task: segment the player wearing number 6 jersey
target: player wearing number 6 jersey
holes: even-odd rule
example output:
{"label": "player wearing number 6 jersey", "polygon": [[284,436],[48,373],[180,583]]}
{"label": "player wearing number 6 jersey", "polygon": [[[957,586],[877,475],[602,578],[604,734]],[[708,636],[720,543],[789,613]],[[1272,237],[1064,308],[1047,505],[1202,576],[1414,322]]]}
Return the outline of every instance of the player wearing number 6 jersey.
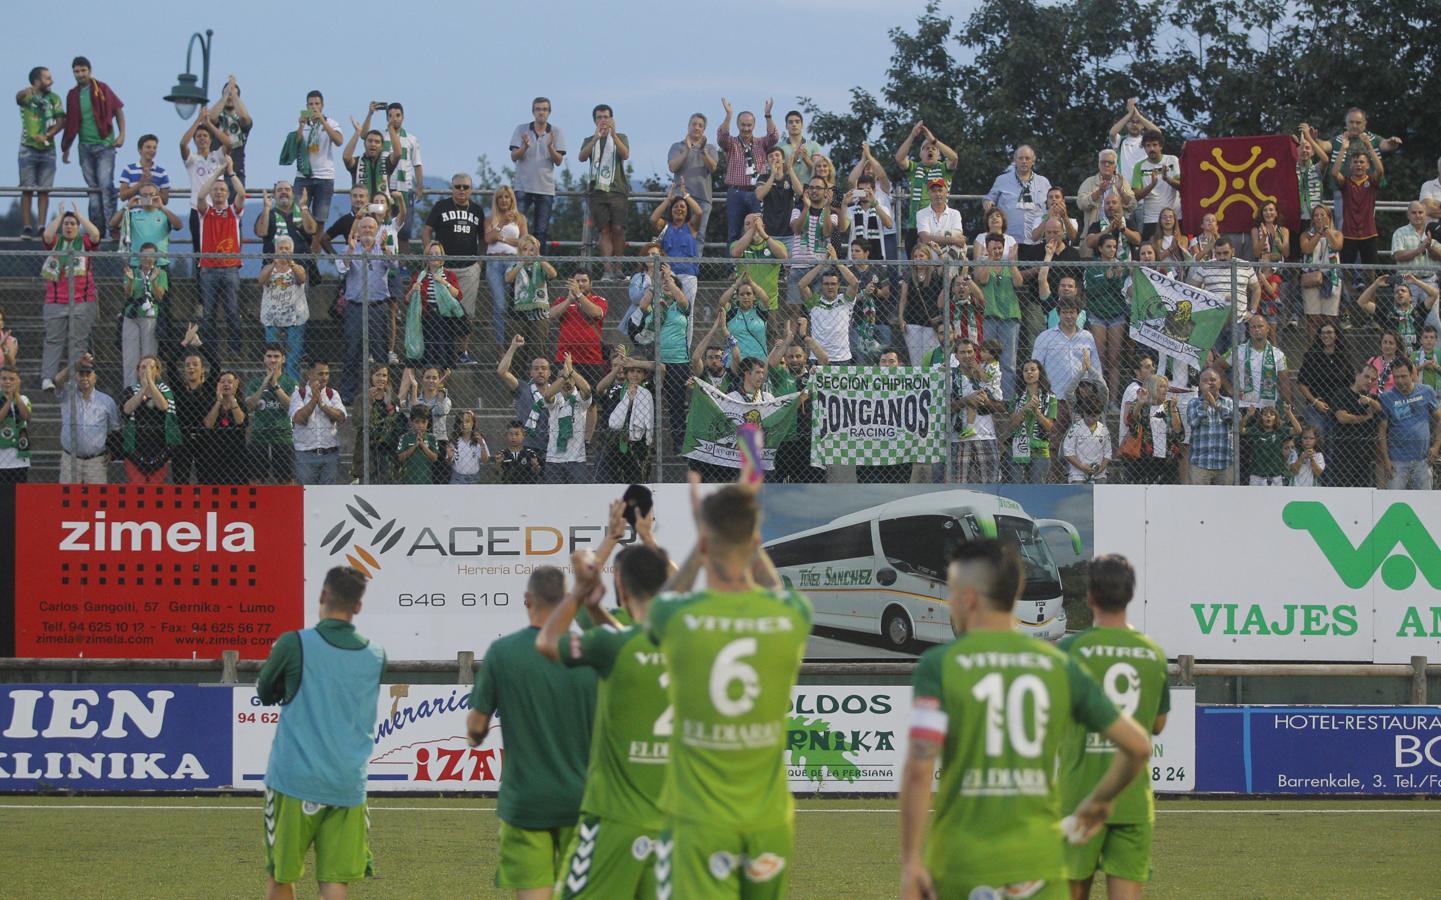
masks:
{"label": "player wearing number 6 jersey", "polygon": [[[1144,732],[1108,700],[1095,681],[1059,649],[1013,630],[1013,609],[1025,579],[1017,551],[990,539],[957,545],[949,570],[950,612],[958,639],[924,653],[913,676],[915,711],[900,795],[903,898],[1066,898],[1060,796],[1055,776],[1062,739],[1077,722],[1112,739],[1118,751],[1099,783],[1075,809],[1073,839],[1087,837],[1103,824],[1114,800],[1142,768],[1151,748]],[[927,809],[931,800],[937,754],[941,757],[941,775],[928,835]]]}
{"label": "player wearing number 6 jersey", "polygon": [[576,583],[571,595],[554,611],[535,641],[540,653],[569,667],[593,667],[600,679],[590,760],[577,828],[564,857],[555,891],[563,898],[603,898],[621,900],[655,897],[655,849],[665,822],[658,804],[669,753],[671,718],[663,659],[644,627],[650,602],[670,574],[665,551],[638,545],[624,549],[615,560],[615,591],[622,608],[634,624],[622,628],[608,623],[578,633],[570,629],[583,602],[595,617],[607,615],[598,606],[603,593],[597,561],[587,552],[573,558]]}
{"label": "player wearing number 6 jersey", "polygon": [[756,486],[731,485],[714,492],[698,505],[698,546],[669,586],[686,587],[701,563],[707,572],[708,590],[660,598],[649,611],[649,627],[665,655],[675,720],[670,763],[661,799],[671,827],[657,852],[657,900],[707,900],[711,898],[768,898],[784,896],[794,855],[794,807],[784,764],[787,712],[812,620],[811,606],[803,595],[779,589],[780,579],[760,545],[760,516]]}
{"label": "player wearing number 6 jersey", "polygon": [[[1161,734],[1170,706],[1166,654],[1154,641],[1129,626],[1125,611],[1134,594],[1135,570],[1123,556],[1109,555],[1094,559],[1089,569],[1088,601],[1095,627],[1060,641],[1058,646],[1099,682],[1109,699],[1151,734]],[[1155,813],[1151,779],[1143,773],[1116,800],[1114,809],[1102,831],[1084,844],[1065,846],[1072,900],[1090,897],[1093,876],[1098,869],[1107,875],[1107,891],[1111,900],[1139,898],[1149,877]],[[1102,777],[1115,755],[1115,748],[1099,734],[1077,730],[1072,735],[1063,754],[1062,794],[1066,809],[1079,802]]]}

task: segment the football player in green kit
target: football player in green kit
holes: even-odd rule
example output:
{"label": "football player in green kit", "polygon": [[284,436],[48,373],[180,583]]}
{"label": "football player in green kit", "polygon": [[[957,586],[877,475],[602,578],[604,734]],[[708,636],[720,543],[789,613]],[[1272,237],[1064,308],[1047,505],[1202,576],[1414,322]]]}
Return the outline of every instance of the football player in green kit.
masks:
{"label": "football player in green kit", "polygon": [[[901,898],[1029,898],[1033,900],[1065,900],[1069,895],[1065,878],[1061,800],[1055,773],[1063,739],[1076,722],[1108,738],[1118,751],[1094,790],[1077,806],[1065,835],[1074,841],[1089,838],[1106,820],[1114,800],[1141,770],[1150,752],[1149,738],[1135,722],[1115,708],[1097,683],[1060,649],[1014,631],[1013,607],[1024,586],[1023,568],[1015,549],[989,539],[958,544],[948,571],[951,619],[958,636],[953,642],[930,649],[920,659],[913,678],[914,716],[901,786]],[[933,816],[928,816],[939,755],[941,772]]]}
{"label": "football player in green kit", "polygon": [[[724,486],[695,504],[698,533],[697,547],[667,587],[684,590],[701,565],[708,576],[706,590],[661,596],[649,609],[648,626],[665,657],[674,716],[674,737],[661,800],[670,826],[657,851],[657,899],[698,900],[713,898],[768,898],[785,896],[794,856],[794,805],[785,770],[786,717],[813,619],[810,603],[803,595],[783,588],[778,574],[760,545],[759,483]],[[698,478],[692,474],[692,493],[698,498]]]}
{"label": "football player in green kit", "polygon": [[[1157,643],[1128,624],[1125,611],[1134,594],[1136,578],[1132,565],[1121,555],[1105,555],[1094,560],[1089,567],[1088,603],[1093,613],[1094,627],[1064,639],[1057,645],[1098,681],[1112,702],[1152,734],[1162,733],[1170,706],[1166,655]],[[1108,897],[1112,900],[1134,900],[1141,897],[1144,883],[1149,880],[1155,816],[1154,799],[1150,779],[1144,775],[1131,783],[1115,801],[1114,809],[1101,831],[1084,844],[1064,847],[1073,900],[1090,897],[1093,877],[1098,870],[1106,875]],[[1063,757],[1062,786],[1064,808],[1072,808],[1099,782],[1115,757],[1115,748],[1100,734],[1076,731]]]}
{"label": "football player in green kit", "polygon": [[[617,599],[632,624],[621,626],[599,607],[603,594],[599,561],[587,551],[574,554],[575,588],[550,616],[534,643],[542,655],[570,667],[593,668],[600,678],[594,732],[579,821],[561,868],[556,893],[563,898],[653,898],[655,894],[655,849],[665,821],[658,804],[669,753],[672,722],[663,659],[644,626],[651,602],[670,574],[665,551],[638,544],[624,548],[616,557],[614,586]],[[579,632],[570,628],[583,606],[598,625]],[[649,533],[648,516],[641,527]]]}

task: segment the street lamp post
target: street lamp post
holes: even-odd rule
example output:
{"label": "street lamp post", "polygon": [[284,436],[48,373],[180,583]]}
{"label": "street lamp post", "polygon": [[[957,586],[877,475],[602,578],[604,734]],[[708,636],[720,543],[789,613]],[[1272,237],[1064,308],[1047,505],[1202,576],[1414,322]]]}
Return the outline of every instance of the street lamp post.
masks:
{"label": "street lamp post", "polygon": [[[197,107],[208,103],[208,82],[213,31],[207,29],[203,36],[198,33],[192,34],[187,50],[186,72],[178,76],[177,83],[172,90],[164,99],[173,103],[180,118],[189,119],[194,115]],[[197,40],[200,44],[202,53],[202,76],[197,87],[197,76],[192,73],[192,55]]]}

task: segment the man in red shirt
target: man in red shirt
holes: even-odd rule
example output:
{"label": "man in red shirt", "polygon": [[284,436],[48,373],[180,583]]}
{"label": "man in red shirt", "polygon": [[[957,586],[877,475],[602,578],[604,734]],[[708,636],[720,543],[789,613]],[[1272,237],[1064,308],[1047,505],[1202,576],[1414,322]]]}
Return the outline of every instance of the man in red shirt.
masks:
{"label": "man in red shirt", "polygon": [[198,264],[198,279],[202,306],[201,339],[218,353],[217,328],[217,305],[222,299],[226,307],[228,340],[231,355],[240,355],[238,296],[241,245],[240,221],[245,201],[244,186],[234,174],[233,161],[227,156],[224,166],[215,170],[198,190],[195,202],[200,224],[200,247],[202,256]]}
{"label": "man in red shirt", "polygon": [[602,336],[608,305],[604,298],[591,292],[591,280],[589,274],[580,272],[569,281],[567,296],[551,306],[549,313],[551,319],[560,321],[555,359],[558,364],[563,364],[568,353],[575,368],[588,383],[593,384],[605,376],[608,368],[602,344]]}
{"label": "man in red shirt", "polygon": [[[1340,253],[1340,262],[1374,265],[1378,262],[1377,233],[1375,210],[1379,183],[1384,178],[1384,166],[1373,144],[1364,137],[1346,135],[1347,146],[1344,153],[1337,152],[1332,155],[1331,177],[1338,186],[1342,200],[1342,219],[1341,228],[1344,240]],[[1359,284],[1368,284],[1374,279],[1371,270],[1359,270]],[[1350,157],[1349,175],[1342,175],[1343,158]]]}

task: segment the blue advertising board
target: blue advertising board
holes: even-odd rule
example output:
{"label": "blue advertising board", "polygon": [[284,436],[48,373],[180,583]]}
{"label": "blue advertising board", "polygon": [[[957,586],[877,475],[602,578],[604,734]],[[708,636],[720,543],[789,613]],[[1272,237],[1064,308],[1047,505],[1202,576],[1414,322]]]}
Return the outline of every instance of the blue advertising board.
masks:
{"label": "blue advertising board", "polygon": [[75,790],[183,790],[226,786],[232,779],[231,689],[190,685],[22,685],[0,685],[0,792]]}
{"label": "blue advertising board", "polygon": [[1196,735],[1197,792],[1277,794],[1441,794],[1441,706],[1201,706],[1197,708]]}

